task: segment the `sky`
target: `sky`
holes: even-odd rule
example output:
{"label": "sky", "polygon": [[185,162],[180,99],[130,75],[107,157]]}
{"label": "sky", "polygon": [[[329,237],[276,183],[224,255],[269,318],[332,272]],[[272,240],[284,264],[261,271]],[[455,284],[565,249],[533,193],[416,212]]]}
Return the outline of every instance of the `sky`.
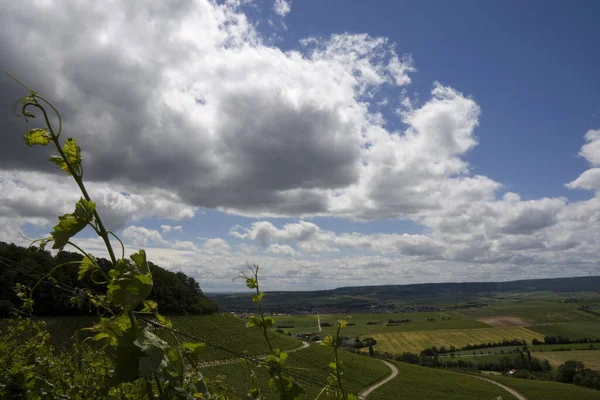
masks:
{"label": "sky", "polygon": [[[118,2],[32,0],[0,4],[0,65],[57,106],[63,119],[63,137],[75,137],[83,150],[84,180],[108,228],[120,234],[128,253],[143,247],[155,264],[194,276],[205,291],[243,291],[242,282],[232,280],[247,262],[260,265],[265,290],[306,290],[362,285],[511,280],[600,274],[600,61],[598,1],[514,1],[337,1],[309,0],[217,1],[197,0]],[[13,102],[27,93],[5,74],[0,79],[0,240],[25,245],[20,235],[43,238],[57,222],[57,216],[71,211],[80,196],[72,180],[47,160],[52,148],[26,146],[22,138],[27,130],[39,126],[39,118],[28,123],[12,114]],[[98,257],[107,254],[93,232],[82,231],[76,241]]]}

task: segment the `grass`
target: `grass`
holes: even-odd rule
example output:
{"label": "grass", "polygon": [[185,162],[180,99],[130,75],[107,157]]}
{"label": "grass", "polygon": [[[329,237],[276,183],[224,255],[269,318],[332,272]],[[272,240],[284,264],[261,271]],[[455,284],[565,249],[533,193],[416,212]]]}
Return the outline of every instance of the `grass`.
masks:
{"label": "grass", "polygon": [[[296,380],[306,389],[309,399],[316,398],[321,389],[326,385],[329,372],[328,364],[333,360],[333,353],[331,348],[311,344],[309,348],[290,353],[285,367],[294,373],[299,375],[303,378]],[[376,382],[388,376],[391,372],[387,366],[378,360],[342,351],[340,357],[344,364],[344,376],[343,383],[345,388],[351,392],[356,394]],[[220,375],[225,376],[224,381],[232,390],[238,394],[244,393],[245,388],[249,388],[251,382],[248,367],[241,363],[227,365],[202,368],[202,373],[209,378],[214,378]],[[269,378],[266,369],[253,367],[256,371],[261,388],[266,395],[266,399],[278,399],[277,393],[268,388],[267,382]]]}
{"label": "grass", "polygon": [[571,360],[580,361],[584,363],[586,368],[588,368],[600,371],[600,351],[596,350],[574,350],[572,351],[559,351],[539,353],[535,353],[534,356],[539,359],[547,359],[551,366],[555,368],[562,364],[566,361]]}
{"label": "grass", "polygon": [[403,363],[396,363],[399,372],[398,376],[372,393],[368,398],[374,400],[393,400],[397,399],[408,400],[420,400],[424,399],[431,400],[491,400],[501,396],[505,400],[515,400],[513,396],[499,387],[471,376],[440,369],[427,368]]}
{"label": "grass", "polygon": [[[486,328],[491,326],[481,322],[466,318],[455,312],[416,312],[414,313],[376,314],[369,313],[351,314],[350,325],[344,329],[343,335],[351,337],[369,335],[374,333],[431,330],[467,329]],[[281,328],[286,332],[294,334],[308,331],[323,335],[334,333],[335,328],[333,326],[337,320],[345,316],[336,314],[321,314],[320,318],[321,324],[330,323],[331,327],[322,327],[322,332],[318,332],[316,315],[289,315],[275,316],[275,329],[279,326],[293,326],[293,328]],[[392,326],[387,326],[389,319],[396,320],[410,319],[410,321]]]}
{"label": "grass", "polygon": [[520,392],[530,400],[600,400],[600,391],[574,385],[549,381],[528,380],[510,377],[485,375],[488,378],[497,381],[513,388]]}
{"label": "grass", "polygon": [[546,336],[563,336],[572,339],[592,337],[593,338],[600,338],[600,321],[597,322],[589,321],[587,322],[581,322],[559,323],[533,326],[527,327],[530,329],[540,333]]}
{"label": "grass", "polygon": [[474,344],[500,341],[504,339],[524,339],[530,342],[533,338],[542,339],[543,335],[529,330],[522,327],[508,327],[506,328],[470,329],[457,330],[402,332],[379,334],[372,335],[379,342],[375,347],[377,351],[384,352],[397,353],[408,352],[419,353],[422,349],[433,346],[439,347],[443,346],[447,347],[454,346],[458,348],[470,344]]}
{"label": "grass", "polygon": [[561,323],[564,322],[600,322],[600,317],[578,310],[582,303],[565,303],[558,301],[528,301],[522,297],[517,299],[507,299],[503,302],[493,303],[488,306],[468,309],[461,311],[464,315],[472,318],[477,318],[499,316],[513,316],[518,317],[530,324]]}

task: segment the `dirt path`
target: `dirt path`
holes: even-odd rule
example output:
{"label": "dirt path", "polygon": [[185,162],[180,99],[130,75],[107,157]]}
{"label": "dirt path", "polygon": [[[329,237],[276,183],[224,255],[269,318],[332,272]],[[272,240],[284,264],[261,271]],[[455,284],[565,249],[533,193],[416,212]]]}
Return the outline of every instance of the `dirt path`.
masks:
{"label": "dirt path", "polygon": [[[388,366],[392,370],[392,374],[383,380],[374,384],[363,391],[359,394],[359,398],[366,399],[368,396],[370,394],[377,389],[387,383],[393,379],[398,375],[398,371],[397,367],[393,364],[389,362],[384,360],[380,360]],[[521,400],[526,400],[525,398]]]}
{"label": "dirt path", "polygon": [[516,390],[499,382],[486,378],[478,376],[475,376],[475,378],[483,380],[498,386],[500,387],[514,396],[519,400],[530,400],[522,394]]}

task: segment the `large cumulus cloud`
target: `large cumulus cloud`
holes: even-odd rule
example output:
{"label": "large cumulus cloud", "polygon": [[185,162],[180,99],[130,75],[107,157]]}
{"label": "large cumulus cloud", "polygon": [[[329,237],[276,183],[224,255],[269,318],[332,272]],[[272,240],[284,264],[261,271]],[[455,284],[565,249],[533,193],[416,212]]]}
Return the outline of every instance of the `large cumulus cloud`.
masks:
{"label": "large cumulus cloud", "polygon": [[[294,50],[284,51],[262,38],[237,1],[218,3],[206,0],[148,1],[143,3],[39,0],[26,3],[8,1],[0,15],[0,65],[55,102],[62,112],[66,136],[75,136],[84,149],[85,178],[110,227],[122,230],[129,243],[155,246],[158,257],[168,266],[196,271],[197,277],[221,279],[223,273],[249,256],[276,265],[292,284],[315,282],[343,273],[354,284],[361,269],[370,268],[407,279],[420,280],[469,277],[502,278],[528,265],[547,275],[577,264],[580,272],[595,271],[600,210],[599,197],[573,203],[563,198],[521,199],[517,193],[498,194],[503,185],[490,177],[472,174],[465,156],[477,146],[476,130],[482,113],[476,100],[444,83],[432,82],[430,92],[420,104],[402,92],[417,71],[412,60],[387,39],[361,34],[334,34],[325,38],[305,38]],[[0,130],[4,133],[0,152],[0,239],[9,240],[25,223],[47,227],[58,214],[70,211],[77,196],[71,183],[45,162],[49,148],[25,148],[21,136],[28,127],[10,114],[13,101],[24,94],[19,86],[5,77],[0,78]],[[192,219],[200,207],[260,218],[254,225],[233,228],[230,238],[212,238],[201,245],[191,240],[165,240],[158,231],[141,226],[141,220],[154,217],[175,220]],[[361,234],[326,231],[308,219],[317,215],[367,221],[382,218],[407,219],[423,227],[422,234]],[[566,187],[600,192],[600,130],[589,130],[580,154],[592,165]],[[290,2],[276,1],[273,10],[282,16],[290,12]],[[302,220],[280,227],[268,217],[294,217]],[[395,115],[398,123],[390,125],[383,115]],[[240,246],[225,240],[244,241]]]}

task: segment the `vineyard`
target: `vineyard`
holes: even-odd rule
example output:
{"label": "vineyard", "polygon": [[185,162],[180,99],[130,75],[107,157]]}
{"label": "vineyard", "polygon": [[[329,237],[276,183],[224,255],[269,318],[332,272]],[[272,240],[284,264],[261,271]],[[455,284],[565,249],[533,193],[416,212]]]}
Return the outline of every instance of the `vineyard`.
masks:
{"label": "vineyard", "polygon": [[390,382],[373,392],[369,398],[373,400],[389,400],[393,399],[414,400],[426,399],[431,400],[479,400],[484,399],[489,400],[501,397],[505,400],[514,400],[515,398],[499,387],[471,376],[443,370],[437,370],[401,363],[396,363],[400,373]]}
{"label": "vineyard", "polygon": [[522,379],[500,376],[490,375],[486,375],[487,378],[497,381],[515,389],[524,395],[530,400],[599,400],[600,396],[597,390],[590,389],[583,387],[572,385],[567,385],[562,383],[543,381]]}
{"label": "vineyard", "polygon": [[[247,328],[245,321],[227,314],[215,314],[207,316],[172,316],[171,320],[173,324],[173,331],[185,333],[186,336],[174,335],[171,330],[156,328],[156,334],[164,340],[173,344],[181,341],[188,336],[193,337],[200,341],[207,343],[202,354],[202,360],[206,362],[236,358],[238,354],[246,354],[250,356],[258,356],[267,354],[270,350],[260,331]],[[99,319],[95,317],[57,317],[53,318],[40,318],[35,320],[43,321],[50,334],[50,342],[57,351],[69,351],[73,349],[76,331],[92,326]],[[270,338],[274,346],[284,350],[296,349],[301,345],[300,341],[281,334],[271,333]],[[8,323],[9,319],[0,319],[0,328]],[[90,333],[81,332],[81,339],[87,337]]]}
{"label": "vineyard", "polygon": [[[307,390],[307,398],[311,399],[316,398],[328,376],[330,372],[328,364],[331,359],[331,352],[325,347],[317,345],[312,345],[308,348],[290,353],[287,362],[288,368],[299,375],[298,381]],[[385,364],[378,360],[345,352],[341,352],[340,357],[344,367],[344,384],[349,391],[356,394],[390,374],[390,370]],[[214,378],[220,375],[224,376],[228,387],[237,392],[241,392],[251,384],[247,365],[241,363],[236,363],[204,368],[201,372],[210,378]],[[269,374],[263,369],[257,369],[258,382],[262,382],[262,389],[267,393],[270,400],[279,398],[277,392],[269,389],[267,383]]]}

